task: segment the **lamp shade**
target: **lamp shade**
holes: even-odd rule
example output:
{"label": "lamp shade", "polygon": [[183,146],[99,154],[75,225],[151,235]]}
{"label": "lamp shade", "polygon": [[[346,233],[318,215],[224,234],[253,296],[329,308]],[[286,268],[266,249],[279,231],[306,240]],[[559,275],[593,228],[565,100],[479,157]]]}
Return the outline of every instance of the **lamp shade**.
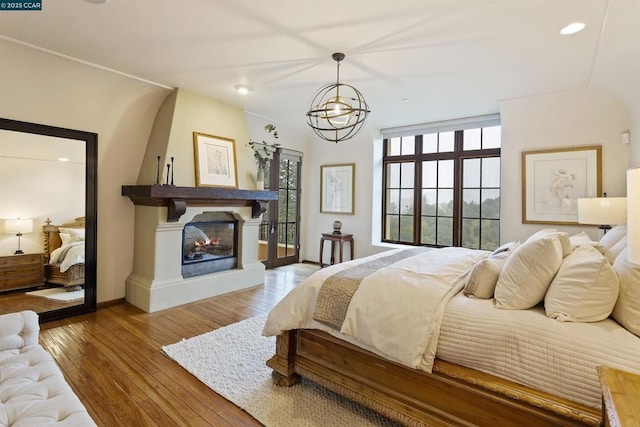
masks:
{"label": "lamp shade", "polygon": [[31,233],[33,230],[33,219],[23,219],[17,218],[19,219],[9,219],[5,220],[4,225],[5,232],[9,234],[27,233]]}
{"label": "lamp shade", "polygon": [[581,198],[577,199],[578,205],[578,223],[583,224],[610,225],[625,223],[627,220],[627,199],[623,197],[600,197],[598,198]]}
{"label": "lamp shade", "polygon": [[628,257],[628,261],[640,265],[640,168],[636,168],[627,170],[627,198],[628,200],[627,213]]}

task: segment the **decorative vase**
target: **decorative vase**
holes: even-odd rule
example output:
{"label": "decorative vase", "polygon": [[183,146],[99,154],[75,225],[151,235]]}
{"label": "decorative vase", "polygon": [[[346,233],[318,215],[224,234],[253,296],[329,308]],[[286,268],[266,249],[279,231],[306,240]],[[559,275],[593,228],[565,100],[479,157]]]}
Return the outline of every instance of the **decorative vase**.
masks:
{"label": "decorative vase", "polygon": [[336,220],[336,221],[333,222],[333,234],[341,234],[341,229],[342,225],[341,221]]}
{"label": "decorative vase", "polygon": [[262,168],[258,168],[258,170],[256,180],[256,189],[259,190],[264,190],[264,172]]}

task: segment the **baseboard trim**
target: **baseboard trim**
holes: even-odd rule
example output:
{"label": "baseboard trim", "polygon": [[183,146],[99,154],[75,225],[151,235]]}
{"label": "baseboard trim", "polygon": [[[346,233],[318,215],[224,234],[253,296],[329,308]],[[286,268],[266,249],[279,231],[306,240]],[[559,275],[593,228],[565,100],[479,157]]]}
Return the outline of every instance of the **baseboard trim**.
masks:
{"label": "baseboard trim", "polygon": [[97,309],[102,309],[121,304],[125,304],[126,300],[125,298],[120,298],[118,299],[110,300],[97,303]]}

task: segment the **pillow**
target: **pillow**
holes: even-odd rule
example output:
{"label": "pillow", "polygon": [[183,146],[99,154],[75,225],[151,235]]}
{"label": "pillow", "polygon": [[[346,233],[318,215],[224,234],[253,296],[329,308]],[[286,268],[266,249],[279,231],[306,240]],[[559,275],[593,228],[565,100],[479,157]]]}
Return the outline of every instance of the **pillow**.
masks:
{"label": "pillow", "polygon": [[83,228],[61,228],[63,227],[59,228],[59,231],[62,235],[62,233],[69,234],[71,237],[71,241],[74,242],[81,241],[85,240],[85,229]]}
{"label": "pillow", "polygon": [[607,258],[612,265],[621,253],[627,246],[627,235],[624,235],[621,239],[610,248],[606,250],[604,254]]}
{"label": "pillow", "polygon": [[611,316],[615,320],[632,333],[640,337],[640,265],[631,264],[627,259],[628,249],[624,249],[616,259],[613,267],[618,276],[620,286],[619,295]]}
{"label": "pillow", "polygon": [[488,299],[493,297],[496,284],[500,273],[504,264],[515,248],[519,247],[520,241],[514,241],[501,246],[492,253],[489,257],[478,262],[471,268],[463,290],[463,295],[479,298]]}
{"label": "pillow", "polygon": [[584,322],[596,322],[607,318],[611,313],[618,297],[619,288],[618,277],[610,263],[598,250],[591,246],[579,246],[568,256],[564,259],[544,298],[546,316],[561,321]]}
{"label": "pillow", "polygon": [[70,244],[72,242],[72,238],[70,234],[60,232],[58,233],[62,243],[62,247],[63,246]]}
{"label": "pillow", "polygon": [[563,257],[565,257],[573,251],[573,247],[569,239],[568,233],[559,231],[556,229],[543,229],[531,235],[526,241],[535,240],[547,236],[554,235],[558,235],[562,246]]}
{"label": "pillow", "polygon": [[591,246],[597,249],[600,253],[604,253],[604,251],[600,243],[600,242],[592,240],[590,236],[586,232],[582,231],[581,232],[573,235],[569,236],[570,243],[574,249],[581,246]]}
{"label": "pillow", "polygon": [[603,253],[610,249],[612,247],[627,234],[627,228],[626,224],[623,224],[615,226],[601,237],[599,242],[603,249]]}
{"label": "pillow", "polygon": [[518,247],[506,261],[498,279],[495,290],[495,307],[503,309],[529,309],[543,300],[550,283],[561,265],[563,257],[562,245],[560,236],[556,233],[533,240],[528,240]]}

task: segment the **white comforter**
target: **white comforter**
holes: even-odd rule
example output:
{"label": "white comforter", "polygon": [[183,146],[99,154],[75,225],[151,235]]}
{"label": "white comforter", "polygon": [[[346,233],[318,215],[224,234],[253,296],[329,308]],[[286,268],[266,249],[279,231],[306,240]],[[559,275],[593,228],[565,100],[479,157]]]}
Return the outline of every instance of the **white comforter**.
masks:
{"label": "white comforter", "polygon": [[63,273],[76,264],[81,264],[85,262],[85,241],[79,241],[77,242],[73,242],[62,246],[52,251],[49,263],[53,265],[58,265],[59,263],[61,273]]}
{"label": "white comforter", "polygon": [[[464,281],[458,280],[476,262],[488,256],[491,252],[457,248],[444,248],[436,250],[426,250],[422,253],[402,260],[372,274],[363,280],[351,301],[340,333],[348,337],[350,341],[390,359],[410,367],[423,369],[430,372],[433,366],[441,321],[446,304],[450,298],[460,291]],[[400,251],[396,250],[320,270],[294,289],[270,312],[263,333],[267,336],[277,335],[286,330],[304,328],[327,330],[326,326],[312,320],[318,292],[325,278],[351,266]]]}

